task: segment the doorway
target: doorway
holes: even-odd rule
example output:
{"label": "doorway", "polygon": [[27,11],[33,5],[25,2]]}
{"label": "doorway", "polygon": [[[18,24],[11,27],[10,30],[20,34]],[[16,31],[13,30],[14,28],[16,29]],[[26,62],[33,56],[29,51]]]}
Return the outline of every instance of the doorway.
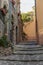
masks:
{"label": "doorway", "polygon": [[16,25],[16,45],[18,41],[18,29]]}

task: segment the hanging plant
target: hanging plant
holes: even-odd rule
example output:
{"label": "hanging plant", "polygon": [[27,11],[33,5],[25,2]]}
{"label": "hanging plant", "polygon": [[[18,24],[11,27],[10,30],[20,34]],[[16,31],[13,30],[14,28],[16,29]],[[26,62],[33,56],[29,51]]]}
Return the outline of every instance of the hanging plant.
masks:
{"label": "hanging plant", "polygon": [[20,16],[20,13],[18,13],[18,16]]}
{"label": "hanging plant", "polygon": [[7,11],[6,5],[4,5],[4,7],[0,9],[3,15],[6,15]]}
{"label": "hanging plant", "polygon": [[3,8],[1,10],[4,15],[6,15],[7,11]]}
{"label": "hanging plant", "polygon": [[11,0],[12,4],[15,5],[15,1],[13,0]]}

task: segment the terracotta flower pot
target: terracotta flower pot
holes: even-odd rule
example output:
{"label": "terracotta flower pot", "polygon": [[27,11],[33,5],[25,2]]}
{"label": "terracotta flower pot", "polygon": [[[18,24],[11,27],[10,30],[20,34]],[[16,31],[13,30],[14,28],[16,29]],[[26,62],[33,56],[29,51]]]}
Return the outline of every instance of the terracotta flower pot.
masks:
{"label": "terracotta flower pot", "polygon": [[2,9],[3,13],[6,14],[6,10],[4,9]]}
{"label": "terracotta flower pot", "polygon": [[15,5],[15,1],[13,0],[12,0],[12,4]]}
{"label": "terracotta flower pot", "polygon": [[18,13],[18,17],[20,14],[21,13]]}
{"label": "terracotta flower pot", "polygon": [[5,16],[7,12],[7,11],[3,8],[0,9]]}

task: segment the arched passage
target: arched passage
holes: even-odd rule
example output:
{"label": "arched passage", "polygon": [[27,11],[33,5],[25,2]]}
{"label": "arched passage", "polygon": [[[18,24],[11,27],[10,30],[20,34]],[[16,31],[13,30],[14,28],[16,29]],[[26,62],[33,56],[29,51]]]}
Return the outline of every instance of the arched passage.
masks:
{"label": "arched passage", "polygon": [[[23,20],[23,37],[24,37],[23,41],[35,41],[35,42],[39,42],[38,23],[37,22],[36,0],[32,0],[30,1],[30,0],[28,0],[28,2],[27,1],[20,0],[21,1],[21,14],[22,14],[22,20]],[[28,20],[26,19],[26,16],[27,16]],[[27,8],[29,9],[26,11]],[[23,19],[24,16],[24,19]],[[26,8],[26,7],[28,7]],[[30,9],[30,8],[32,8]],[[25,20],[24,20],[25,19]]]}

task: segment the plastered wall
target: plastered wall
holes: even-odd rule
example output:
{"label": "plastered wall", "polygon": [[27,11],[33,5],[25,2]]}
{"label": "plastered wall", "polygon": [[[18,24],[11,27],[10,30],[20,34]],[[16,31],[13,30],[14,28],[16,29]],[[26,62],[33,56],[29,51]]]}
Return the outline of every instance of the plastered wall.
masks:
{"label": "plastered wall", "polygon": [[42,44],[43,44],[43,0],[36,0],[36,8],[37,20],[38,26],[39,38],[39,43]]}

